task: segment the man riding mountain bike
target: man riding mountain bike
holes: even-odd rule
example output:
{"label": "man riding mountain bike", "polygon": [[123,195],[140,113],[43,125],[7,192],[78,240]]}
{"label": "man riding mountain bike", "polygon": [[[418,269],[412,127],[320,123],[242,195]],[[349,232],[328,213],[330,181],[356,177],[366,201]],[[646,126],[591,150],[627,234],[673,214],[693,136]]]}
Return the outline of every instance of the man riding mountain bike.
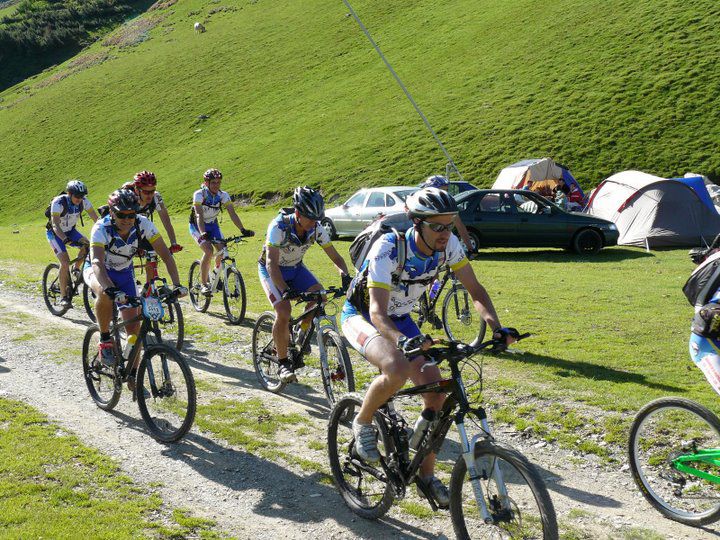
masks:
{"label": "man riding mountain bike", "polygon": [[[230,196],[227,192],[221,190],[222,173],[218,169],[212,168],[204,172],[201,188],[193,193],[193,207],[191,213],[189,228],[191,234],[198,244],[203,252],[200,265],[201,294],[208,295],[212,293],[211,287],[208,282],[210,266],[213,255],[213,247],[212,240],[222,240],[223,236],[218,223],[218,217],[222,208],[226,209],[231,219],[243,236],[254,236],[254,231],[245,228],[236,212]],[[214,248],[219,252],[222,247],[218,245]]]}
{"label": "man riding mountain bike", "polygon": [[[182,246],[177,243],[175,232],[169,214],[159,191],[156,190],[157,182],[156,175],[150,171],[144,170],[135,174],[132,184],[132,188],[138,197],[140,208],[138,212],[139,215],[146,217],[152,221],[154,212],[156,211],[166,231],[170,244],[169,248],[172,254],[182,250]],[[150,250],[152,249],[149,243],[143,242],[140,249]]]}
{"label": "man riding mountain bike", "polygon": [[62,295],[60,306],[64,308],[70,306],[70,300],[68,294],[68,287],[70,279],[70,261],[66,246],[68,245],[79,248],[78,259],[74,270],[78,271],[87,252],[89,244],[88,239],[76,229],[76,224],[84,210],[91,218],[96,223],[98,216],[87,196],[88,190],[85,184],[79,180],[70,180],[66,186],[65,193],[58,196],[53,199],[50,206],[50,220],[47,226],[47,239],[60,263],[60,271],[59,278]]}
{"label": "man riding mountain bike", "polygon": [[[259,277],[264,290],[276,314],[272,333],[280,366],[279,377],[282,382],[295,382],[297,378],[288,359],[289,331],[289,323],[292,309],[290,301],[302,292],[322,290],[323,287],[302,261],[305,253],[315,242],[322,247],[341,274],[343,287],[348,286],[350,279],[346,263],[331,243],[328,233],[319,223],[324,216],[324,201],[319,191],[306,186],[295,188],[293,195],[293,208],[281,212],[268,226],[266,240],[258,265]],[[306,331],[310,324],[311,320],[302,320],[300,332]]]}
{"label": "man riding mountain bike", "polygon": [[[404,353],[419,348],[426,349],[433,343],[428,336],[423,337],[410,315],[413,306],[419,299],[428,283],[435,279],[441,266],[447,264],[472,297],[475,308],[493,331],[493,337],[511,344],[518,335],[517,330],[503,328],[487,292],[477,280],[458,239],[451,232],[456,222],[458,210],[454,198],[445,191],[435,188],[425,188],[409,196],[406,201],[407,214],[414,225],[403,234],[390,232],[377,239],[371,246],[358,274],[354,278],[341,314],[342,331],[351,345],[382,373],[370,384],[353,426],[358,456],[368,462],[377,462],[380,458],[377,447],[377,431],[372,422],[375,411],[410,379],[416,385],[439,381],[442,377],[437,366],[426,366],[422,355],[408,359]],[[435,454],[429,454],[420,467],[421,480],[441,507],[449,506],[448,490],[434,474]],[[442,407],[445,397],[437,393],[423,394],[425,409],[421,418],[431,418]],[[402,268],[398,268],[398,244],[405,243],[405,261]]]}
{"label": "man riding mountain bike", "polygon": [[[136,194],[132,190],[121,189],[112,193],[108,199],[109,214],[95,224],[91,233],[91,246],[90,261],[85,264],[84,277],[96,296],[95,312],[100,332],[99,352],[101,361],[110,368],[114,365],[113,348],[110,332],[114,301],[121,305],[127,302],[127,297],[137,296],[137,291],[132,261],[143,239],[147,240],[164,262],[175,288],[180,288],[180,296],[187,295],[187,289],[181,286],[175,261],[156,227],[149,219],[138,215],[140,207]],[[139,308],[126,308],[119,311],[125,321],[138,315]],[[126,328],[129,335],[137,333],[139,322]],[[137,368],[138,357],[131,373]],[[128,383],[132,388],[133,376]]]}

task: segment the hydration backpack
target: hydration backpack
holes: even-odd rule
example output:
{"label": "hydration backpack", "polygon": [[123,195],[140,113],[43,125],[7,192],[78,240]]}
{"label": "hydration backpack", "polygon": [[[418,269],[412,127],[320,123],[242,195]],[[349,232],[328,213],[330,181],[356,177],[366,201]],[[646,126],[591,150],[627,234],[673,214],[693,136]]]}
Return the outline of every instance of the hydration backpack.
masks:
{"label": "hydration backpack", "polygon": [[703,306],[708,303],[718,288],[720,288],[720,252],[716,252],[710,256],[694,270],[683,287],[683,292],[691,305],[694,307]]}

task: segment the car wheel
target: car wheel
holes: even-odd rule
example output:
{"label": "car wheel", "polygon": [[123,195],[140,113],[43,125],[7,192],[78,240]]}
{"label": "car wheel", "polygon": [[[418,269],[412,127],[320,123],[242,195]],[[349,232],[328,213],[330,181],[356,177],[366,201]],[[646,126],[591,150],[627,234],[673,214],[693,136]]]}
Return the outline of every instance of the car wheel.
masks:
{"label": "car wheel", "polygon": [[582,255],[591,255],[597,253],[602,248],[603,242],[601,235],[595,229],[582,229],[576,233],[572,245],[575,252]]}
{"label": "car wheel", "polygon": [[480,245],[479,236],[476,232],[472,231],[468,231],[468,234],[472,245],[468,247],[470,247],[472,251],[476,251],[479,249]]}
{"label": "car wheel", "polygon": [[332,240],[336,239],[337,235],[336,230],[332,222],[329,218],[324,218],[320,221],[322,226],[326,231]]}

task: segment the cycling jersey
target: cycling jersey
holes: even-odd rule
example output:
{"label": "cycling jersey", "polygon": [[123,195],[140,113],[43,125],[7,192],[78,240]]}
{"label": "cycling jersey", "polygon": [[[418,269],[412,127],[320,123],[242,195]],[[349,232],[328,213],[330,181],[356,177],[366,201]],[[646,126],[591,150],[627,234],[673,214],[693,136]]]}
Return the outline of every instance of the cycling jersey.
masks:
{"label": "cycling jersey", "polygon": [[[397,272],[398,258],[395,233],[389,233],[381,237],[373,243],[354,281],[361,280],[367,269],[367,285],[363,293],[366,297],[364,305],[369,305],[369,296],[368,289],[374,287],[384,288],[390,291],[390,298],[388,304],[388,315],[398,317],[409,314],[429,283],[436,277],[442,264],[448,264],[453,271],[469,264],[461,244],[455,235],[451,234],[444,252],[436,252],[429,256],[424,255],[415,244],[414,229],[410,228],[405,234],[406,250],[406,260],[396,285],[393,285],[392,274]],[[361,311],[347,299],[343,308],[343,318],[354,315],[360,315]]]}
{"label": "cycling jersey", "polygon": [[96,247],[103,247],[105,251],[105,265],[107,269],[116,271],[125,269],[132,266],[132,259],[139,247],[139,242],[142,238],[146,239],[152,244],[160,237],[160,233],[154,224],[144,216],[138,216],[134,227],[132,227],[126,240],[122,239],[112,223],[111,215],[96,222],[92,229],[90,238],[91,246]]}
{"label": "cycling jersey", "polygon": [[217,194],[213,195],[208,188],[203,187],[193,193],[193,208],[202,207],[203,215],[203,222],[210,223],[216,220],[221,208],[226,206],[232,202],[230,195],[226,191],[219,190]]}
{"label": "cycling jersey", "polygon": [[280,267],[290,267],[299,265],[308,249],[316,242],[325,249],[331,245],[330,236],[324,228],[316,223],[315,227],[307,231],[304,238],[300,239],[295,231],[295,215],[281,213],[268,226],[265,244],[258,262],[263,267],[266,263],[267,246],[278,247],[280,254],[278,263]]}
{"label": "cycling jersey", "polygon": [[69,231],[75,227],[82,212],[94,208],[87,197],[84,197],[79,205],[73,204],[70,194],[64,194],[54,198],[51,203],[50,210],[51,216],[60,216],[60,229],[64,232]]}
{"label": "cycling jersey", "polygon": [[146,205],[141,207],[137,214],[150,218],[156,209],[160,208],[164,208],[164,202],[162,196],[157,190],[154,194],[153,199]]}

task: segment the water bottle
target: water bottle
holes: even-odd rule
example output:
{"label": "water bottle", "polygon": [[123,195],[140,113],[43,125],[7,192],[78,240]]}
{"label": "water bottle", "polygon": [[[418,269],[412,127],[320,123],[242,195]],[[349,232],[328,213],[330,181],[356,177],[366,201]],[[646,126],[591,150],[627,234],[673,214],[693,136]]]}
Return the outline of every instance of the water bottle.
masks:
{"label": "water bottle", "polygon": [[439,291],[441,286],[441,283],[437,278],[433,283],[430,290],[429,296],[430,300],[433,300],[437,295]]}
{"label": "water bottle", "polygon": [[412,436],[409,443],[412,450],[417,450],[420,444],[434,419],[435,419],[436,413],[431,409],[424,409],[415,424]]}
{"label": "water bottle", "polygon": [[132,334],[128,336],[128,338],[125,347],[123,351],[123,356],[127,359],[129,359],[129,354],[137,340],[137,336],[136,334]]}

